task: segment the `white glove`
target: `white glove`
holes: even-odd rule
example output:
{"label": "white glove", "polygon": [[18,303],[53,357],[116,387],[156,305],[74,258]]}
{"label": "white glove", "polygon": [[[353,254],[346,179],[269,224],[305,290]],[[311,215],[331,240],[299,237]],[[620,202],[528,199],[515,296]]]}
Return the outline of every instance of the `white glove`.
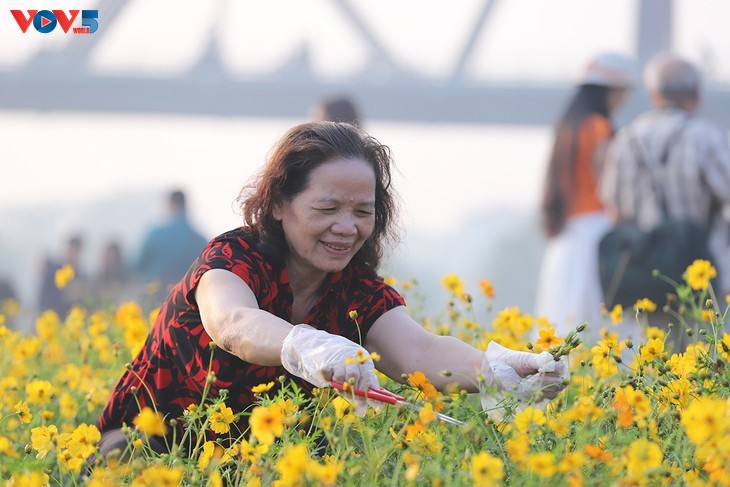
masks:
{"label": "white glove", "polygon": [[[372,360],[368,359],[361,363],[346,363],[347,358],[358,359],[358,351],[364,356],[370,355],[367,350],[353,342],[339,335],[334,335],[305,324],[301,324],[293,327],[282,343],[281,362],[285,369],[292,374],[303,379],[317,387],[329,387],[331,380],[339,382],[348,382],[351,378],[355,380],[353,386],[358,389],[366,390],[370,387],[379,388],[379,382],[373,371],[374,365]],[[367,407],[366,400],[358,397],[355,400],[355,413],[361,416],[365,414]],[[348,395],[348,399],[352,400],[352,396]]]}
{"label": "white glove", "polygon": [[[502,346],[495,342],[490,342],[482,360],[481,373],[488,378],[486,385],[494,387],[502,391],[513,394],[518,400],[520,404],[530,402],[540,392],[545,399],[552,399],[565,388],[565,383],[569,376],[568,367],[564,361],[555,361],[551,354],[545,351],[539,354],[512,350]],[[481,394],[482,404],[485,410],[495,409],[502,399],[502,394],[494,394],[482,389]]]}

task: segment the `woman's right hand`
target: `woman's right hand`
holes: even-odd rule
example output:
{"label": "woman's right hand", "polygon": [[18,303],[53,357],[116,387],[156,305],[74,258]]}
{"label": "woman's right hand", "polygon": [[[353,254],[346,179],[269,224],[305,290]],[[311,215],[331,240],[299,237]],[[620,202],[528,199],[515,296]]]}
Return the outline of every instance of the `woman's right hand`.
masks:
{"label": "woman's right hand", "polygon": [[[344,383],[353,380],[353,386],[358,389],[366,390],[370,387],[379,388],[379,383],[374,371],[374,365],[367,350],[344,337],[328,333],[305,324],[301,324],[293,327],[282,343],[281,362],[286,370],[295,375],[320,388],[329,387],[331,381]],[[356,411],[362,415],[366,409],[366,402],[361,399],[356,401]]]}

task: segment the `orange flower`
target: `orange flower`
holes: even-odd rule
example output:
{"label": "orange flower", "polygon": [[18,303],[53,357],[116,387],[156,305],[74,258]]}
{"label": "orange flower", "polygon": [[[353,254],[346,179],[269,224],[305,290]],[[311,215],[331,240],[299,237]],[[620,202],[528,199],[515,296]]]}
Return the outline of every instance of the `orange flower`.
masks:
{"label": "orange flower", "polygon": [[435,388],[421,371],[417,371],[412,374],[408,374],[408,379],[410,384],[416,388],[425,395],[425,399],[430,400],[438,398],[439,394]]}
{"label": "orange flower", "polygon": [[596,460],[604,462],[608,462],[612,460],[612,457],[610,453],[602,449],[600,446],[587,444],[584,448],[584,450],[588,456]]}
{"label": "orange flower", "polygon": [[555,335],[555,330],[553,327],[549,327],[549,328],[538,330],[539,336],[535,343],[535,351],[539,352],[550,349],[552,347],[558,345],[564,341],[561,337]]}
{"label": "orange flower", "polygon": [[490,299],[495,297],[495,292],[494,288],[492,284],[488,279],[484,279],[479,282],[479,285],[482,292],[486,297]]}

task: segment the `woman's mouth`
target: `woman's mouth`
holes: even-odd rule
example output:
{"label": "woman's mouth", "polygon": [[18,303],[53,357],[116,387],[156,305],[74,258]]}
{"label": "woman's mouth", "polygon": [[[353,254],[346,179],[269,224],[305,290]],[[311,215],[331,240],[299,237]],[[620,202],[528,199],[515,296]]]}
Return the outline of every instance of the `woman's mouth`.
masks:
{"label": "woman's mouth", "polygon": [[330,249],[337,252],[345,252],[349,250],[352,246],[351,244],[340,244],[334,243],[322,242],[323,245],[329,249]]}

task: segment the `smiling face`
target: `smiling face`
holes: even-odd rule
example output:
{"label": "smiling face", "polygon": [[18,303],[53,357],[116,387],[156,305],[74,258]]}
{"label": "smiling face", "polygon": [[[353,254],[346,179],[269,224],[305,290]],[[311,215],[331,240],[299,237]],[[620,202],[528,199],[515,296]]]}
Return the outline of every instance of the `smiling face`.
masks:
{"label": "smiling face", "polygon": [[287,265],[290,275],[310,279],[322,279],[326,273],[342,271],[371,234],[375,224],[375,175],[371,166],[364,160],[336,158],[315,168],[309,175],[307,187],[290,201],[284,201],[275,207],[273,217],[281,222],[289,251]]}

